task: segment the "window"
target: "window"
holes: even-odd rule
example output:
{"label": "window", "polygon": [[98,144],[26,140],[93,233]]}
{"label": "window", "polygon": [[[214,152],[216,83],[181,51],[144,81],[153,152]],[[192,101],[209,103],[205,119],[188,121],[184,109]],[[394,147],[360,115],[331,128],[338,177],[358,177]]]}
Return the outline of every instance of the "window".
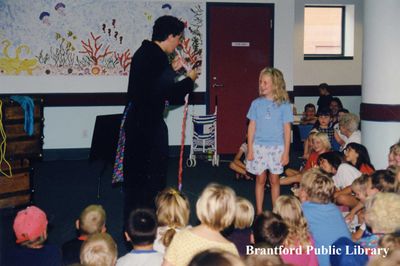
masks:
{"label": "window", "polygon": [[353,55],[354,23],[354,6],[305,6],[304,17],[304,58],[307,59],[351,59]]}

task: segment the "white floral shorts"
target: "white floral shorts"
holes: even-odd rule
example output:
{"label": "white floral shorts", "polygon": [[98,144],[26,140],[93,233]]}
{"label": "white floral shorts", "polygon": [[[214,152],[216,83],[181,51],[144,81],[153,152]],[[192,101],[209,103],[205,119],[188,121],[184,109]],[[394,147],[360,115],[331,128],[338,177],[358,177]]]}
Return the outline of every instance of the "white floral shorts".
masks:
{"label": "white floral shorts", "polygon": [[255,144],[253,149],[254,153],[254,159],[251,161],[247,161],[246,170],[250,173],[257,175],[261,174],[264,170],[269,170],[271,174],[281,174],[283,171],[283,167],[280,161],[285,147],[279,145],[273,146],[264,146]]}

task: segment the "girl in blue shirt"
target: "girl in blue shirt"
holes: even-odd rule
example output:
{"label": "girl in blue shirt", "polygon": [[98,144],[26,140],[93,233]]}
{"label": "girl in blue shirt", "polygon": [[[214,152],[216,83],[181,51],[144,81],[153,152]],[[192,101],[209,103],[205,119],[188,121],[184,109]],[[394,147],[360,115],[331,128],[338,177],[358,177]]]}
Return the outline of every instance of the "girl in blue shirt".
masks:
{"label": "girl in blue shirt", "polygon": [[257,215],[263,211],[264,192],[264,188],[267,178],[266,171],[269,170],[269,178],[271,186],[271,196],[273,206],[280,193],[279,175],[283,172],[283,168],[289,161],[289,156],[291,123],[293,120],[293,116],[283,75],[280,70],[273,68],[266,68],[261,71],[259,78],[259,97],[253,101],[246,117],[250,120],[248,128],[248,149],[246,169],[249,172],[256,175],[255,198],[256,196],[256,209]]}

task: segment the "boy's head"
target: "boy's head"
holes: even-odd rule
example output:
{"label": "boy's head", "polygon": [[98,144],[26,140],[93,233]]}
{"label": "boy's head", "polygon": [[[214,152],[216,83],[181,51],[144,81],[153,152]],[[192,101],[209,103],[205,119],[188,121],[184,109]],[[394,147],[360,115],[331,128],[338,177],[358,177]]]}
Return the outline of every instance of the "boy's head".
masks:
{"label": "boy's head", "polygon": [[351,186],[352,191],[355,193],[355,197],[361,201],[363,203],[365,203],[367,196],[368,198],[367,190],[370,183],[370,179],[371,179],[369,175],[363,174],[358,178],[354,180]]}
{"label": "boy's head", "polygon": [[109,234],[105,233],[96,233],[89,236],[87,240],[84,241],[81,247],[80,254],[80,261],[82,265],[89,266],[114,266],[116,262],[117,258],[117,246],[115,242]]}
{"label": "boy's head", "polygon": [[18,212],[14,220],[13,228],[16,238],[16,243],[26,246],[30,247],[30,246],[43,244],[47,237],[47,227],[48,221],[46,215],[42,210],[35,206],[30,206],[25,209]]}
{"label": "boy's head", "polygon": [[206,225],[214,230],[221,231],[231,225],[235,217],[236,205],[235,203],[236,199],[236,195],[234,191],[229,187],[214,183],[211,183],[204,189],[199,198],[196,204],[196,213],[198,218],[202,224]]}
{"label": "boy's head", "polygon": [[78,229],[79,229],[82,235],[90,235],[96,233],[105,232],[106,215],[105,211],[101,205],[89,205],[82,211],[79,218],[76,223],[77,230]]}
{"label": "boy's head", "polygon": [[237,229],[241,229],[248,228],[252,225],[254,217],[254,212],[255,214],[254,208],[250,201],[242,197],[237,197],[236,202],[236,210],[235,214],[234,227]]}
{"label": "boy's head", "polygon": [[367,191],[368,196],[374,195],[378,192],[394,192],[395,190],[395,177],[391,171],[387,170],[376,170],[371,176],[369,185]]}
{"label": "boy's head", "polygon": [[328,89],[329,85],[326,83],[322,83],[320,84],[319,84],[318,88],[320,96],[321,95],[329,95],[329,93]]}
{"label": "boy's head", "polygon": [[304,116],[307,118],[311,118],[315,117],[316,113],[316,109],[314,104],[310,103],[309,103],[305,105],[304,110]]}
{"label": "boy's head", "polygon": [[320,108],[318,111],[317,115],[320,126],[320,127],[325,128],[327,128],[328,127],[330,122],[331,122],[331,114],[329,109],[327,108]]}
{"label": "boy's head", "polygon": [[326,204],[332,202],[333,196],[335,190],[335,186],[333,180],[324,173],[318,169],[314,168],[306,171],[302,178],[300,185],[300,189],[301,197],[302,201],[307,200],[313,202],[322,204]]}
{"label": "boy's head", "polygon": [[271,245],[274,247],[280,246],[288,235],[288,228],[284,221],[282,220],[281,216],[270,211],[265,211],[258,215],[255,220],[253,226],[253,231],[255,244],[262,243],[266,243]]}
{"label": "boy's head", "polygon": [[151,245],[154,241],[156,237],[157,227],[157,220],[154,212],[150,209],[135,209],[130,213],[126,227],[126,231],[125,235],[130,242],[131,242],[133,246],[142,246]]}

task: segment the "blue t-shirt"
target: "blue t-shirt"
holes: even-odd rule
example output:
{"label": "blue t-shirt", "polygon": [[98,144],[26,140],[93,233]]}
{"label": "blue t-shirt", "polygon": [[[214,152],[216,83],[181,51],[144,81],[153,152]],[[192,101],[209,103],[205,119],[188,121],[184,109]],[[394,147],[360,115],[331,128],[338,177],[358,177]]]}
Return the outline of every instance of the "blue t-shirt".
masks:
{"label": "blue t-shirt", "polygon": [[279,105],[268,99],[264,97],[259,97],[253,101],[247,114],[247,118],[255,121],[256,125],[254,140],[254,144],[266,146],[283,145],[284,143],[284,124],[287,123],[293,122],[293,115],[290,104],[286,102]]}
{"label": "blue t-shirt", "polygon": [[[309,229],[315,241],[315,248],[327,248],[332,247],[332,245],[338,238],[343,237],[351,238],[350,233],[344,219],[342,214],[334,203],[322,204],[311,202],[304,202],[302,205],[304,215],[307,220]],[[317,255],[320,266],[329,266],[329,254],[325,255]]]}

